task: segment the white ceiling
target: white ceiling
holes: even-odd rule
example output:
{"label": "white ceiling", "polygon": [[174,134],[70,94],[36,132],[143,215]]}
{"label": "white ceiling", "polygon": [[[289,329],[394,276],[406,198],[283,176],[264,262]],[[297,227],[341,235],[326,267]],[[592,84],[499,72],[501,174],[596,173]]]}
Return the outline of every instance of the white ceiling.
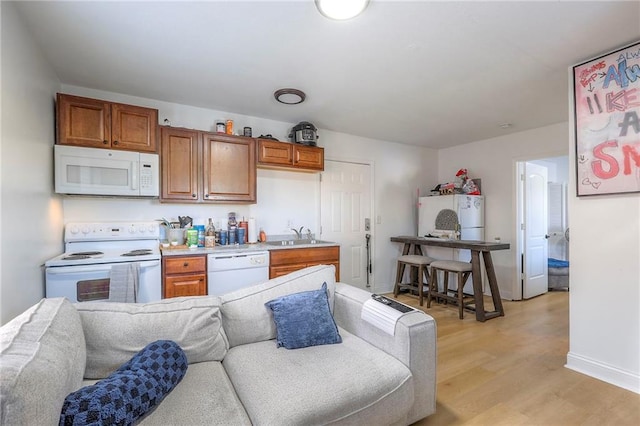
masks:
{"label": "white ceiling", "polygon": [[[264,1],[146,2],[19,2],[18,11],[62,80],[66,84],[295,123],[306,119],[320,128],[383,140],[439,148],[461,144],[568,120],[569,67],[597,55],[640,39],[640,1],[575,2],[571,1],[488,2],[482,1],[450,2],[372,0],[362,16],[342,22],[328,20],[318,13],[312,0]],[[278,104],[273,98],[274,90],[290,86],[307,92],[307,102],[296,106]],[[513,124],[506,130],[499,126],[504,123]]]}

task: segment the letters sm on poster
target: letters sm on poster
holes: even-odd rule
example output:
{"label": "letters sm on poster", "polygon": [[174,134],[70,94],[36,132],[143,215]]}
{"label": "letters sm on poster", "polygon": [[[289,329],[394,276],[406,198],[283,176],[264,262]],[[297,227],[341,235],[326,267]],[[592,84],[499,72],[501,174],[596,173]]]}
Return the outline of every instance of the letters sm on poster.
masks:
{"label": "letters sm on poster", "polygon": [[640,192],[640,42],[574,67],[574,89],[577,189],[577,196],[633,192]]}

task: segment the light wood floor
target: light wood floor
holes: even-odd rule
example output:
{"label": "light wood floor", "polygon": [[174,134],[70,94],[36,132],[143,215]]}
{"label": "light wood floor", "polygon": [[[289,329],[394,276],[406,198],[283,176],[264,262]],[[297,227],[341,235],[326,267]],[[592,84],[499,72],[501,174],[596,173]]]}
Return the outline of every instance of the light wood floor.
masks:
{"label": "light wood floor", "polygon": [[[475,321],[473,312],[465,312],[464,320],[459,320],[456,307],[432,303],[432,307],[424,310],[436,319],[438,340],[437,385],[437,409],[435,414],[415,424],[421,426],[448,425],[634,425],[640,425],[640,395],[575,372],[564,367],[568,350],[568,292],[556,291],[522,302],[504,302],[505,316],[482,323]],[[419,309],[416,296],[400,295],[399,300]]]}

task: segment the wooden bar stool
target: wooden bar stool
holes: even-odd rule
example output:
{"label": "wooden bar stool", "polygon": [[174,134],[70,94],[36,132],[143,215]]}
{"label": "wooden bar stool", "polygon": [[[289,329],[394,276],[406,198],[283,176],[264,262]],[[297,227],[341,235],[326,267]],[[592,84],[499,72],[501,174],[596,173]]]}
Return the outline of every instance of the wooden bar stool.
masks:
{"label": "wooden bar stool", "polygon": [[[400,290],[403,289],[417,290],[419,299],[420,306],[423,306],[423,290],[424,286],[427,286],[427,294],[429,291],[429,284],[430,280],[428,267],[434,259],[427,256],[415,255],[403,255],[398,258],[397,263],[397,271],[396,280],[394,288],[394,295],[397,299]],[[410,278],[408,283],[401,283],[406,265],[409,267],[409,276]],[[412,275],[413,268],[417,268],[417,281],[413,282]]]}
{"label": "wooden bar stool", "polygon": [[[464,285],[468,279],[472,274],[472,267],[471,263],[451,260],[434,260],[431,264],[431,280],[427,297],[427,308],[430,307],[432,297],[444,300],[445,303],[449,301],[457,303],[459,311],[459,318],[463,320],[463,311],[465,306],[476,302],[474,296],[465,296],[463,292]],[[448,286],[449,280],[449,273],[453,273],[457,275],[457,288],[455,296],[450,295]],[[438,288],[438,271],[443,271],[444,275],[443,291],[441,293]]]}

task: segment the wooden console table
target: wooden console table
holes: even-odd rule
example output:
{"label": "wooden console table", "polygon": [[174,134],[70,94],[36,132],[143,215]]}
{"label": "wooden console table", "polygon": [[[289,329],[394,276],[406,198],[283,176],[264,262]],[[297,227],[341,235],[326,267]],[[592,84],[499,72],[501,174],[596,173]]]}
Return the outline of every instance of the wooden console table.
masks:
{"label": "wooden console table", "polygon": [[[500,296],[493,264],[491,256],[491,251],[498,250],[505,250],[510,248],[510,244],[506,243],[496,243],[479,241],[461,240],[452,240],[437,238],[433,238],[409,236],[390,237],[392,242],[404,243],[403,252],[403,256],[411,253],[413,247],[413,254],[423,255],[421,246],[428,246],[443,247],[457,249],[467,249],[471,251],[472,276],[475,302],[475,311],[477,320],[483,322],[489,319],[504,315],[504,311]],[[481,281],[481,274],[480,253],[482,253],[490,289],[495,311],[485,311]]]}

